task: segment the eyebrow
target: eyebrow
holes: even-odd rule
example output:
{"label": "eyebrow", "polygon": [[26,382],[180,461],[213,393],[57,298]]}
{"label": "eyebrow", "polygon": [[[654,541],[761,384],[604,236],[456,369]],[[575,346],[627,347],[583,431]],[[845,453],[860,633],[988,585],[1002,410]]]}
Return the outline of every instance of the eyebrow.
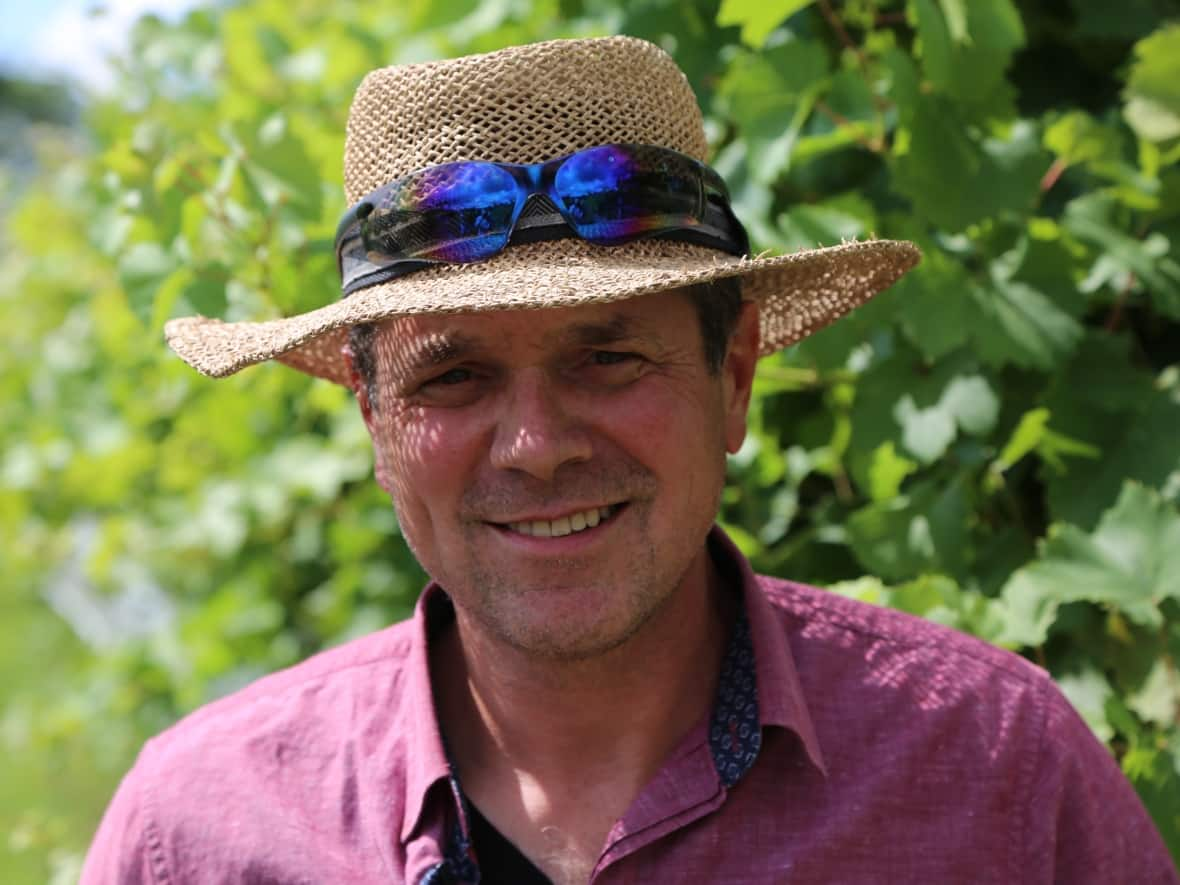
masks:
{"label": "eyebrow", "polygon": [[[455,331],[449,330],[432,333],[421,341],[413,343],[403,354],[401,360],[403,367],[412,372],[428,371],[478,353],[494,350],[494,346],[482,338]],[[659,343],[661,339],[656,329],[648,324],[622,314],[617,314],[602,322],[577,323],[560,331],[560,339],[565,346],[596,347],[645,336]]]}
{"label": "eyebrow", "polygon": [[471,336],[456,332],[440,332],[430,334],[425,340],[415,343],[403,356],[404,366],[412,371],[423,371],[432,369],[453,361],[471,351],[479,348],[480,342]]}
{"label": "eyebrow", "polygon": [[616,343],[625,340],[645,336],[659,343],[660,339],[656,329],[651,326],[626,315],[616,314],[605,322],[577,324],[565,330],[562,336],[568,343],[581,346],[597,346]]}

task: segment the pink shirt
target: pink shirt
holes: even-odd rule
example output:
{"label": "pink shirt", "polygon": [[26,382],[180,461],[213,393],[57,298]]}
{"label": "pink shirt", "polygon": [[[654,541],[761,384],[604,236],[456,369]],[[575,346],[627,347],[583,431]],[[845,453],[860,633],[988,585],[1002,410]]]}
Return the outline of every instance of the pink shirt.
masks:
{"label": "pink shirt", "polygon": [[[701,882],[706,883],[1180,883],[1158,833],[1113,759],[1041,670],[1021,658],[937,625],[786,581],[757,576],[717,529],[711,537],[715,556],[745,608],[729,644],[714,711],[685,738],[611,832],[592,877],[595,883]],[[427,665],[428,632],[450,613],[445,593],[431,585],[411,620],[339,647],[203,708],[147,743],[107,810],[88,856],[81,881],[92,883],[439,883],[478,881],[478,862],[466,843],[466,820],[436,722]]]}

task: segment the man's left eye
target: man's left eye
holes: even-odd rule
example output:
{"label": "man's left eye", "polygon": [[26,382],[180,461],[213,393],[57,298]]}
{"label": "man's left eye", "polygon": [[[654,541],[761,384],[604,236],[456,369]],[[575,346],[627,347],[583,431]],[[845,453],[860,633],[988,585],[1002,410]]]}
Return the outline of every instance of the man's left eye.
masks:
{"label": "man's left eye", "polygon": [[636,354],[627,352],[605,351],[595,351],[592,357],[594,364],[603,366],[612,365],[616,365],[628,362],[637,358]]}

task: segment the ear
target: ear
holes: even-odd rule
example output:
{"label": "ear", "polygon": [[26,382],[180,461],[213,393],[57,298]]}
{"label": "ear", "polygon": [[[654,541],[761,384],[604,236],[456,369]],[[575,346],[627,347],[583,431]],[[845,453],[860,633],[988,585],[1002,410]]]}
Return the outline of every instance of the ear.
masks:
{"label": "ear", "polygon": [[357,367],[354,354],[350,344],[346,340],[341,349],[341,356],[345,363],[349,379],[348,385],[356,397],[365,423],[371,435],[373,431],[372,414],[372,405],[370,401],[368,388]]}
{"label": "ear", "polygon": [[732,455],[739,450],[745,438],[747,427],[747,416],[760,345],[759,304],[754,301],[744,301],[734,331],[731,336],[722,370],[724,386],[724,415],[726,451]]}
{"label": "ear", "polygon": [[384,447],[381,442],[380,430],[378,418],[374,413],[368,387],[361,373],[357,368],[355,356],[348,342],[341,347],[341,355],[346,364],[348,375],[348,385],[356,397],[365,424],[374,447],[375,476],[378,483],[384,490],[391,493],[390,479],[384,454]]}

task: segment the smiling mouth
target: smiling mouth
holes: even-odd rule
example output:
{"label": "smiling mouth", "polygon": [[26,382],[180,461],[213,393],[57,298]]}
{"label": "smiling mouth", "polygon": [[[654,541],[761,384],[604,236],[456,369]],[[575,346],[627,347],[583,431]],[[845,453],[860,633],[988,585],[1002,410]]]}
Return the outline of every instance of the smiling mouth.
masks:
{"label": "smiling mouth", "polygon": [[519,534],[534,537],[559,537],[584,531],[597,526],[602,522],[608,520],[622,508],[624,504],[616,504],[589,509],[551,520],[540,520],[524,521],[500,524],[500,528]]}

